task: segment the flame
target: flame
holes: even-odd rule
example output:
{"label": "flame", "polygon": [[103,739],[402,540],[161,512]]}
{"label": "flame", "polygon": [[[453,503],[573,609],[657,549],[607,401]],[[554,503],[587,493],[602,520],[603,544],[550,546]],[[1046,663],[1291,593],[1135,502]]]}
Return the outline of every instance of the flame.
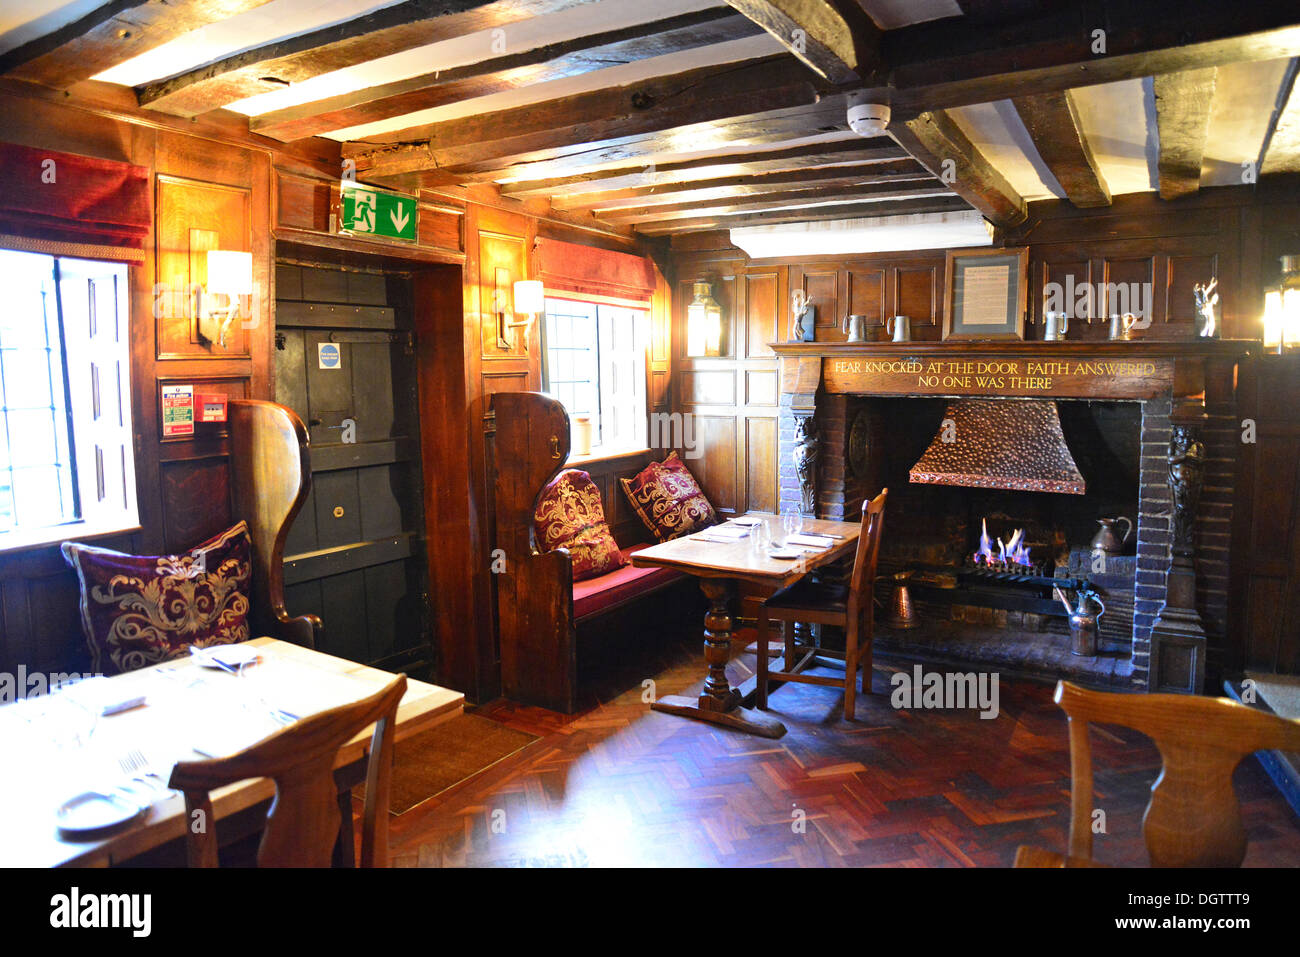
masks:
{"label": "flame", "polygon": [[980,539],[980,545],[973,557],[975,564],[992,564],[994,560],[994,554],[992,548],[992,541],[988,535],[986,519],[982,520],[982,533]]}
{"label": "flame", "polygon": [[[987,520],[983,519],[979,547],[972,557],[976,565],[983,564],[988,566],[999,565],[1005,567],[1013,565],[1032,567],[1030,551],[1024,540],[1024,529],[1016,529],[1006,541],[990,538],[987,529]],[[995,541],[997,545],[997,552],[992,548]]]}

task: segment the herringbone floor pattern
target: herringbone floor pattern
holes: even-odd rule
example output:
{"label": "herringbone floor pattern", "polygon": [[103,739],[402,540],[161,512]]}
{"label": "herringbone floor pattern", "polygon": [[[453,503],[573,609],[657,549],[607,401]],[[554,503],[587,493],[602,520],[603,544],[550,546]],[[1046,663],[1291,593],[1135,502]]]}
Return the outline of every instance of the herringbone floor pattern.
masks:
{"label": "herringbone floor pattern", "polygon": [[[983,721],[976,711],[895,710],[889,703],[889,673],[910,663],[877,660],[872,697],[860,700],[857,721],[843,721],[840,697],[833,689],[790,684],[773,693],[771,707],[790,729],[783,739],[772,741],[649,710],[635,674],[610,679],[629,689],[574,717],[498,701],[477,712],[542,737],[524,750],[397,818],[392,825],[393,863],[398,866],[1010,866],[1020,843],[1064,851],[1068,816],[1069,769],[1065,722],[1046,684],[1002,683],[999,716]],[[1145,864],[1139,821],[1160,760],[1152,744],[1136,733],[1110,727],[1094,734],[1098,806],[1106,811],[1108,833],[1097,836],[1096,857],[1111,864]],[[1240,766],[1236,780],[1251,843],[1247,865],[1300,865],[1300,824],[1253,759]],[[651,669],[658,695],[697,690],[701,674],[697,642],[668,647]],[[748,676],[753,657],[745,655],[742,632],[731,666],[733,684]]]}

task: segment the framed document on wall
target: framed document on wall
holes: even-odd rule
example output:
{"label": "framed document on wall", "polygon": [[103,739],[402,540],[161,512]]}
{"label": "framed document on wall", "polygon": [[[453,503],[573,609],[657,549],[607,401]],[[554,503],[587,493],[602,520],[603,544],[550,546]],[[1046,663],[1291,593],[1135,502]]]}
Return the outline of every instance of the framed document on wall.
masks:
{"label": "framed document on wall", "polygon": [[946,282],[943,338],[957,340],[1006,340],[1023,339],[1028,283],[1028,248],[1004,249],[948,250],[946,258]]}

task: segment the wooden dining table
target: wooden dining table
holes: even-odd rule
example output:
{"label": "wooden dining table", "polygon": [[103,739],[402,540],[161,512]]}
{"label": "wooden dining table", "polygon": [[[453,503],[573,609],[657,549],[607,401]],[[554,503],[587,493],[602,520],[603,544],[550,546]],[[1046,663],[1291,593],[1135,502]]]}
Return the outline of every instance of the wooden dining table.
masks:
{"label": "wooden dining table", "polygon": [[[769,713],[744,707],[745,692],[730,685],[725,668],[730,657],[733,626],[731,606],[741,582],[757,584],[769,594],[791,584],[816,569],[849,555],[855,548],[861,527],[860,523],[803,518],[802,534],[830,536],[834,543],[830,548],[805,550],[798,559],[771,558],[767,550],[755,551],[749,536],[734,542],[716,540],[716,531],[708,529],[635,552],[631,557],[634,566],[671,568],[698,578],[710,605],[704,619],[704,656],[708,671],[699,697],[668,695],[655,699],[653,710],[689,717],[774,739],[786,734],[785,725]],[[740,519],[761,519],[772,542],[783,541],[785,533],[781,516],[768,513],[750,513]]]}
{"label": "wooden dining table", "polygon": [[[260,661],[235,674],[202,666],[192,658],[177,659],[107,679],[115,698],[144,697],[143,705],[99,718],[76,699],[74,687],[0,706],[0,766],[8,770],[8,786],[0,789],[0,867],[110,866],[134,859],[153,861],[168,844],[183,845],[186,822],[183,796],[165,787],[174,762],[201,759],[213,749],[233,750],[281,727],[272,711],[287,711],[298,718],[366,697],[394,680],[390,673],[271,638],[259,638],[246,643],[258,649]],[[149,809],[135,822],[89,839],[71,839],[57,830],[56,811],[63,802],[80,793],[124,788]],[[397,742],[462,714],[462,693],[410,678],[393,726]],[[227,841],[220,822],[247,818],[256,826],[260,810],[275,794],[273,781],[259,777],[213,791],[213,810],[222,842]],[[338,864],[351,861],[351,785],[363,779],[369,731],[358,734],[340,750],[335,764],[343,822]],[[139,774],[142,758],[153,776]]]}

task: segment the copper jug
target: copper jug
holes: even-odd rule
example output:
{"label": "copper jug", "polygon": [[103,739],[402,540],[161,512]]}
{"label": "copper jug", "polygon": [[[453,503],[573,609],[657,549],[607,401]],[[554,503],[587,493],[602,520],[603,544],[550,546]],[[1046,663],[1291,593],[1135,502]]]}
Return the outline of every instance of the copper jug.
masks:
{"label": "copper jug", "polygon": [[908,629],[916,627],[917,623],[911,597],[908,588],[908,581],[914,573],[910,570],[895,573],[892,577],[894,581],[893,591],[890,598],[888,611],[884,624],[888,627],[894,629]]}
{"label": "copper jug", "polygon": [[[1090,543],[1092,552],[1101,552],[1106,554],[1117,555],[1122,553],[1132,534],[1134,525],[1131,519],[1124,516],[1113,518],[1106,518],[1098,519],[1098,523],[1101,527]],[[1126,523],[1127,527],[1123,536],[1118,535],[1115,530],[1115,525],[1119,522]]]}

